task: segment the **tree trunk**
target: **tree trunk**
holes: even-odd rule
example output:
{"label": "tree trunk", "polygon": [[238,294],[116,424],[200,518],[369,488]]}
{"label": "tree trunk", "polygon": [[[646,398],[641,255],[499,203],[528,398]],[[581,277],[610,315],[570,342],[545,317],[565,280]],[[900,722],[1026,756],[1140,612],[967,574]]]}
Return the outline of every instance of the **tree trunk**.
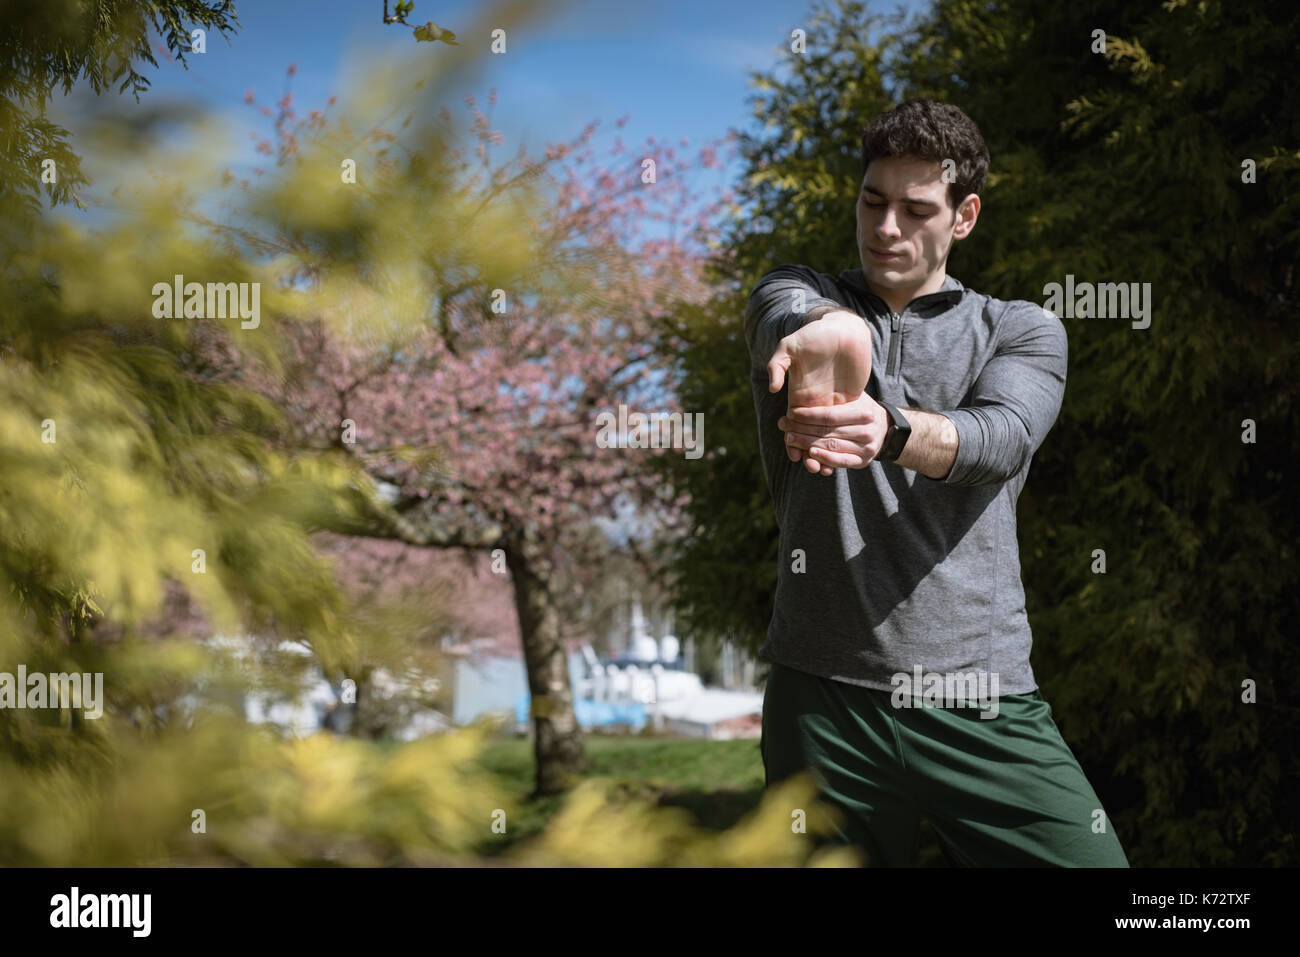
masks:
{"label": "tree trunk", "polygon": [[570,788],[576,776],[588,770],[582,735],[575,714],[567,659],[561,639],[559,615],[552,591],[553,567],[547,544],[540,540],[534,528],[511,529],[503,538],[506,561],[512,576],[531,700],[536,770],[534,796],[559,793]]}
{"label": "tree trunk", "polygon": [[462,514],[447,516],[436,513],[434,499],[412,498],[393,504],[379,497],[375,480],[393,483],[388,476],[369,476],[353,488],[355,516],[343,511],[322,529],[338,533],[390,538],[423,547],[447,547],[483,549],[502,548],[512,577],[532,707],[536,777],[534,796],[565,791],[588,768],[581,731],[576,719],[566,657],[561,640],[559,614],[552,589],[555,577],[550,546],[532,525],[509,526]]}

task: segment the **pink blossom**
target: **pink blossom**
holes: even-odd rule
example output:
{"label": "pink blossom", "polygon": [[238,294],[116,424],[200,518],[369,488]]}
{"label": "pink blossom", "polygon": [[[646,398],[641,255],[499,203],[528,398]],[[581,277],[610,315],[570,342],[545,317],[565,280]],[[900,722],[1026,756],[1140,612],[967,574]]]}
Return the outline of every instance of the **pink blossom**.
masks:
{"label": "pink blossom", "polygon": [[[649,469],[655,455],[681,455],[681,451],[602,448],[597,445],[597,415],[624,403],[641,412],[675,411],[662,383],[671,381],[672,351],[660,330],[676,299],[702,302],[714,292],[703,275],[702,260],[676,240],[647,238],[669,220],[681,237],[705,220],[679,177],[662,176],[652,199],[656,218],[647,215],[646,191],[629,187],[627,150],[619,139],[607,160],[582,143],[546,145],[545,160],[592,159],[590,165],[543,165],[521,153],[513,169],[530,169],[550,178],[555,207],[537,209],[538,222],[518,224],[527,236],[564,235],[590,253],[627,255],[601,277],[595,303],[530,301],[517,290],[508,291],[510,314],[484,323],[485,289],[457,298],[447,312],[448,341],[433,321],[403,351],[411,364],[366,377],[382,357],[327,333],[316,337],[294,332],[296,374],[275,398],[304,433],[336,441],[342,394],[346,394],[346,415],[357,422],[355,455],[382,464],[413,494],[425,497],[439,513],[450,516],[490,515],[516,529],[530,529],[560,555],[580,527],[624,498],[655,508],[661,499],[658,475]],[[441,460],[437,468],[421,467],[395,453],[402,448],[437,449]],[[479,151],[503,138],[475,116]],[[464,176],[460,183],[469,195],[491,188],[493,178]],[[453,238],[440,237],[436,254],[452,262],[459,251]],[[431,229],[444,227],[435,202],[430,207]],[[718,161],[708,147],[701,150],[703,166]],[[448,162],[470,161],[463,149]],[[260,141],[258,152],[270,152],[270,141]],[[577,578],[596,571],[577,568]]]}

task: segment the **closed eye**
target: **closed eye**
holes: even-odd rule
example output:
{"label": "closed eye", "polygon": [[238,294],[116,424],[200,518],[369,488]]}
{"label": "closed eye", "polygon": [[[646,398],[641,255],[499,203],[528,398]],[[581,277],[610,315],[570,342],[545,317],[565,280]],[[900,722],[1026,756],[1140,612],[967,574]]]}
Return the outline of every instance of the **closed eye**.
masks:
{"label": "closed eye", "polygon": [[[929,217],[930,213],[920,213],[908,208],[907,212],[909,216],[918,219],[924,219]],[[865,206],[873,208],[883,208],[886,204],[879,202],[873,202],[869,201],[864,198],[863,202]]]}

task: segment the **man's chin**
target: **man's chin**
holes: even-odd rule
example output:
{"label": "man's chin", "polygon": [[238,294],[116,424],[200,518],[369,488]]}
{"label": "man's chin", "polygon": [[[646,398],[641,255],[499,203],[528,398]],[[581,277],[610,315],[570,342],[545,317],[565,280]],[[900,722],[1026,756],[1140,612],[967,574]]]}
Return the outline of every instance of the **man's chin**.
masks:
{"label": "man's chin", "polygon": [[891,266],[884,266],[872,263],[864,263],[862,267],[863,276],[870,282],[884,288],[894,288],[904,285],[905,281],[904,272]]}

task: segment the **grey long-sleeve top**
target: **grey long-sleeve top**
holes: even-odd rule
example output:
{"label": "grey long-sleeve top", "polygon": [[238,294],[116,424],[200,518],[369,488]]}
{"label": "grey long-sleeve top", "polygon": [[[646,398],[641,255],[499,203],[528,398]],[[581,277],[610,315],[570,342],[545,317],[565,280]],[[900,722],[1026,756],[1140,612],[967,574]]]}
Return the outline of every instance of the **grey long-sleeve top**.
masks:
{"label": "grey long-sleeve top", "polygon": [[[779,573],[774,610],[761,656],[792,668],[862,686],[892,691],[894,674],[913,673],[997,675],[997,695],[1024,694],[1037,688],[1029,660],[1032,637],[1025,609],[1016,530],[1016,503],[1034,455],[1053,425],[1062,403],[1067,367],[1067,334],[1060,320],[1032,302],[999,300],[970,291],[949,275],[939,292],[912,300],[898,316],[867,288],[859,268],[831,276],[804,266],[783,265],[764,275],[751,293],[744,317],[762,459],[780,530]],[[938,481],[895,464],[873,461],[864,469],[836,469],[831,476],[814,475],[788,459],[777,421],[787,410],[787,390],[769,394],[766,366],[781,339],[797,330],[819,306],[839,306],[862,316],[873,337],[873,366],[867,393],[899,407],[935,411],[953,421],[958,437],[957,455],[948,475]]]}

